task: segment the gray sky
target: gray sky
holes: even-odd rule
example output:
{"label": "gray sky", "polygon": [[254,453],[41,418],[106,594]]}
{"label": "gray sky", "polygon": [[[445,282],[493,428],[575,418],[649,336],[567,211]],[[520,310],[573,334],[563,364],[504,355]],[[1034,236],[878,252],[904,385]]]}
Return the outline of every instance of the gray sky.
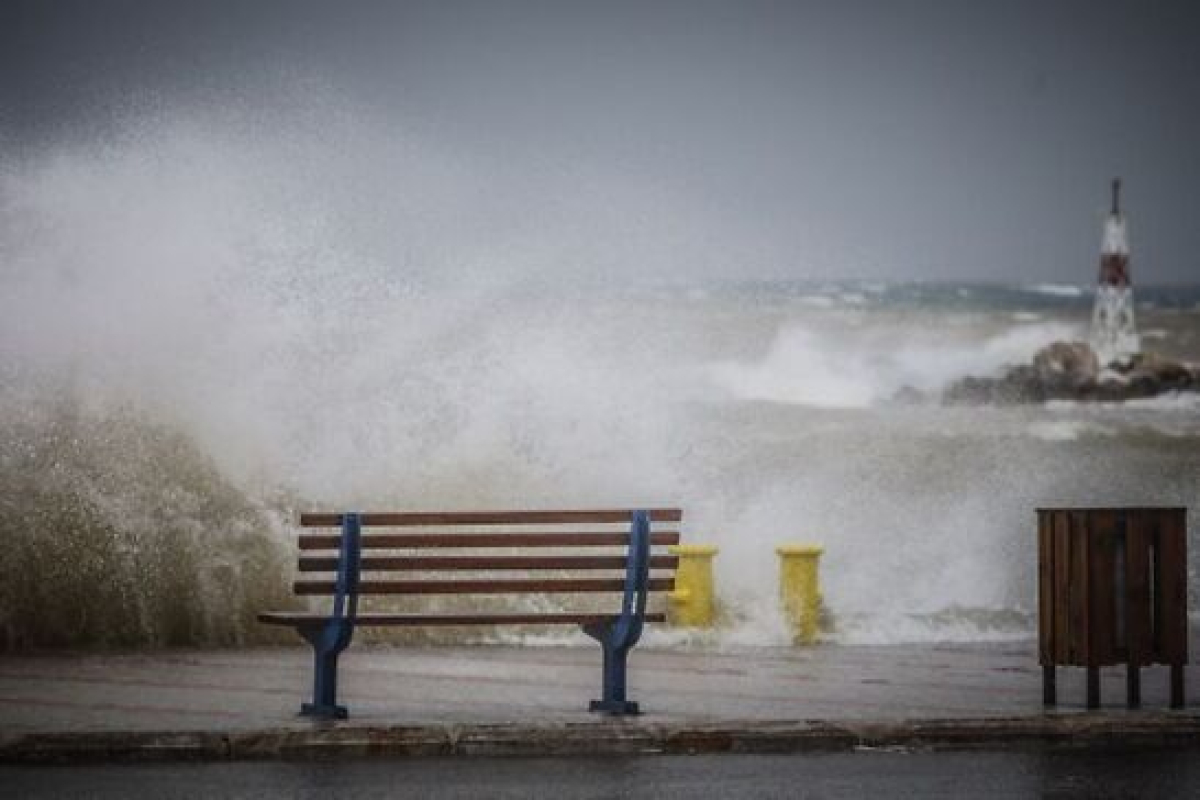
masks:
{"label": "gray sky", "polygon": [[[1125,179],[1135,279],[1150,283],[1200,282],[1200,4],[1192,2],[695,2],[319,2],[0,1],[0,141],[13,159],[65,141],[89,140],[154,105],[305,103],[304,94],[279,90],[289,83],[318,86],[466,163],[489,188],[472,212],[500,227],[523,216],[599,264],[602,250],[634,272],[660,276],[936,278],[1091,282],[1110,178]],[[397,191],[427,192],[437,187],[409,185]],[[494,229],[480,225],[484,245]]]}

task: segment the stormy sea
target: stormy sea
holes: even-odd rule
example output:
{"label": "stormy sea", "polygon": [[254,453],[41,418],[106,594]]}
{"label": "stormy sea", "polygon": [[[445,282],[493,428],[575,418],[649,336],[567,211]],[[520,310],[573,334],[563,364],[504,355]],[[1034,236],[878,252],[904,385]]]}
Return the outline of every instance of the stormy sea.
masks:
{"label": "stormy sea", "polygon": [[[6,324],[36,335],[46,315],[68,328],[90,313],[99,317],[53,348],[10,346],[4,361],[0,485],[6,553],[0,592],[0,630],[8,647],[60,644],[231,643],[261,641],[253,613],[286,600],[294,511],[308,507],[421,509],[680,505],[687,541],[718,545],[717,580],[725,623],[722,641],[766,645],[787,640],[775,604],[775,546],[789,541],[823,544],[827,638],[845,643],[1022,637],[1034,630],[1035,507],[1061,505],[1200,505],[1200,394],[1177,393],[1129,402],[946,406],[938,393],[961,375],[992,375],[1054,341],[1086,338],[1090,294],[1076,287],[830,282],[722,282],[610,288],[493,287],[477,295],[415,290],[385,281],[339,297],[315,297],[296,284],[241,287],[192,307],[68,294],[26,302]],[[1200,289],[1140,289],[1138,314],[1146,347],[1200,361]]]}
{"label": "stormy sea", "polygon": [[[453,183],[453,172],[356,123],[339,133],[288,139],[182,121],[108,141],[75,143],[5,163],[0,183],[0,649],[244,644],[285,636],[255,624],[255,613],[290,605],[296,514],[301,509],[440,509],[682,506],[685,541],[717,545],[716,575],[723,625],[709,640],[737,646],[788,642],[776,600],[777,544],[821,544],[826,639],[870,643],[1029,637],[1035,627],[1035,509],[1042,505],[1200,505],[1200,393],[1176,392],[1119,402],[943,404],[941,392],[963,376],[994,376],[1053,342],[1087,339],[1094,264],[1080,264],[1078,285],[1012,285],[874,281],[665,278],[663,269],[557,273],[523,268],[530,253],[440,225],[422,210],[447,198],[400,192],[391,176],[402,166],[423,187]],[[1143,287],[1134,251],[1136,313],[1144,349],[1187,362],[1200,361],[1200,287]],[[434,265],[421,259],[452,243],[455,257]],[[658,642],[686,647],[690,636],[666,631]],[[569,261],[569,251],[537,254],[539,262]]]}

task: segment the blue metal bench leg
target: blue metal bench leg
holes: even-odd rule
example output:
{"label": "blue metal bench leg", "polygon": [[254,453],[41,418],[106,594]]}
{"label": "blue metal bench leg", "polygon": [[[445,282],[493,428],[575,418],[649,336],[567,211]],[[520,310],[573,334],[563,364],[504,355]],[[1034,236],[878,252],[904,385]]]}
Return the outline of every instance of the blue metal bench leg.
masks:
{"label": "blue metal bench leg", "polygon": [[315,629],[302,630],[301,634],[314,647],[314,679],[313,702],[302,704],[300,714],[304,716],[322,719],[344,719],[348,717],[348,712],[345,706],[337,705],[337,673],[338,657],[348,643],[349,635],[343,635],[337,620],[333,620],[324,627]]}
{"label": "blue metal bench leg", "polygon": [[590,702],[590,710],[617,715],[635,715],[639,713],[638,703],[626,700],[627,656],[640,638],[644,621],[649,569],[650,535],[650,521],[648,511],[635,511],[631,516],[630,541],[628,551],[625,586],[620,615],[609,621],[584,625],[584,632],[601,643],[603,650],[603,698]]}
{"label": "blue metal bench leg", "polygon": [[351,512],[342,515],[342,535],[340,541],[335,594],[331,617],[318,626],[300,628],[299,632],[315,650],[313,702],[302,704],[300,715],[324,719],[344,719],[348,717],[347,709],[337,704],[337,668],[338,656],[349,644],[352,638],[357,607],[357,596],[360,568],[361,515]]}
{"label": "blue metal bench leg", "polygon": [[627,659],[630,647],[615,647],[605,638],[595,636],[600,639],[603,649],[603,699],[591,701],[589,710],[621,715],[635,715],[640,713],[638,703],[626,700]]}

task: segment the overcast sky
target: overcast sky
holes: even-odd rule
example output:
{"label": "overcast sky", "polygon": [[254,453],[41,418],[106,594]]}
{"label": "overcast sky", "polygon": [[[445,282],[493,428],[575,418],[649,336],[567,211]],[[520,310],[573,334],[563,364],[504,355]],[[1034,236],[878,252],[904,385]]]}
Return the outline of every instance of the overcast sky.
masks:
{"label": "overcast sky", "polygon": [[668,277],[860,277],[1089,282],[1094,279],[1102,218],[1112,176],[1124,177],[1136,279],[1151,283],[1200,282],[1200,2],[1079,1],[677,2],[291,2],[116,0],[0,2],[0,145],[13,160],[68,142],[98,137],[149,106],[305,104],[305,93],[280,89],[287,84],[318,86],[409,136],[461,157],[491,188],[485,199],[500,220],[523,213],[546,219],[546,238],[593,228],[579,249],[614,247],[630,269]]}

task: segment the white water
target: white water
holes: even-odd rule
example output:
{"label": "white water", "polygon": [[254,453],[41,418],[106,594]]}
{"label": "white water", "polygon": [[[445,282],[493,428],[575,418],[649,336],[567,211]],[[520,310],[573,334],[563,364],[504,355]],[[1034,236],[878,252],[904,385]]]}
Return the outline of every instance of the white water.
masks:
{"label": "white water", "polygon": [[[184,432],[254,501],[267,504],[283,490],[322,506],[430,508],[681,505],[688,541],[717,543],[719,589],[729,624],[716,638],[731,644],[780,643],[786,638],[775,607],[775,545],[790,540],[825,545],[824,587],[835,639],[868,642],[1028,635],[1033,605],[1033,510],[1038,504],[1198,503],[1200,423],[1191,400],[1162,400],[1125,408],[945,409],[932,404],[900,408],[889,401],[904,386],[932,394],[961,374],[991,374],[1051,341],[1081,336],[1082,319],[1044,309],[1036,320],[1006,311],[864,308],[865,293],[828,291],[767,303],[713,285],[668,293],[549,273],[546,265],[571,258],[583,239],[557,241],[512,218],[488,216],[495,203],[452,155],[350,114],[305,122],[195,113],[150,119],[103,143],[65,144],[3,166],[0,176],[0,341],[4,381],[0,409],[8,423],[34,421],[64,395],[98,420],[118,411]],[[124,498],[118,511],[137,517],[146,498]],[[158,496],[156,515],[176,500]]]}
{"label": "white water", "polygon": [[1081,286],[1054,284],[1038,284],[1027,287],[1029,291],[1054,297],[1073,298],[1081,297],[1085,294],[1085,290]]}
{"label": "white water", "polygon": [[1080,325],[1063,323],[1022,324],[979,340],[977,331],[966,331],[967,336],[947,336],[947,331],[908,323],[890,329],[884,326],[822,334],[802,324],[788,324],[779,331],[762,359],[752,362],[720,362],[713,366],[713,379],[737,398],[825,408],[866,408],[890,401],[904,386],[935,394],[963,374],[993,375],[1010,366],[1028,362],[1036,351],[1052,341],[1077,339],[1084,332]]}

